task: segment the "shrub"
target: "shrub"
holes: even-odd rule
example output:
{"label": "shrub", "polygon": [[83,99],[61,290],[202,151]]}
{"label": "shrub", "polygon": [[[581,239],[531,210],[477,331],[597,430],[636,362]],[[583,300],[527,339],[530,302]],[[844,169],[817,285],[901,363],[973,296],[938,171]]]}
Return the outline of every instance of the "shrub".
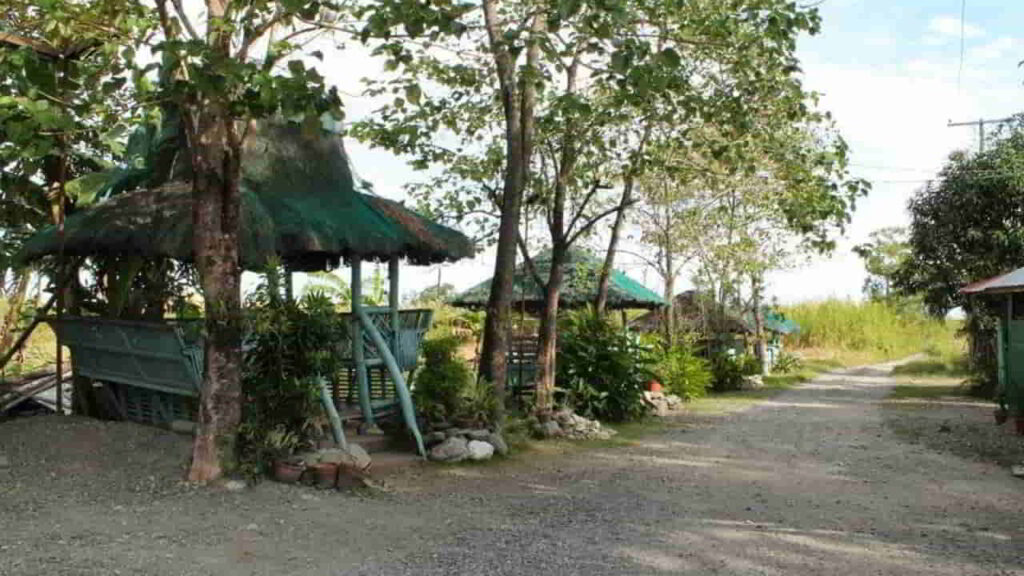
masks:
{"label": "shrub", "polygon": [[714,355],[711,362],[713,378],[713,382],[712,389],[717,392],[722,392],[740,390],[742,387],[745,374],[744,371],[744,361],[742,356],[738,357],[722,352]]}
{"label": "shrub", "polygon": [[780,374],[787,374],[797,372],[803,368],[803,364],[800,358],[792,354],[781,352],[777,358],[773,367],[773,371]]}
{"label": "shrub", "polygon": [[557,381],[562,400],[570,405],[579,413],[589,417],[613,421],[626,421],[640,418],[646,414],[648,408],[643,400],[643,393],[647,383],[653,375],[652,369],[655,359],[653,347],[638,337],[628,334],[592,309],[569,312],[563,319],[559,335],[559,351],[557,367]]}
{"label": "shrub", "polygon": [[423,363],[415,378],[413,394],[416,405],[428,422],[453,421],[459,414],[462,400],[473,380],[469,366],[457,356],[457,351],[462,342],[460,338],[450,335],[426,339],[422,344]]}
{"label": "shrub", "polygon": [[686,400],[696,399],[705,396],[712,383],[712,372],[708,361],[696,355],[691,343],[687,341],[668,347],[662,347],[660,351],[660,357],[654,371],[659,380],[668,392],[679,396]]}

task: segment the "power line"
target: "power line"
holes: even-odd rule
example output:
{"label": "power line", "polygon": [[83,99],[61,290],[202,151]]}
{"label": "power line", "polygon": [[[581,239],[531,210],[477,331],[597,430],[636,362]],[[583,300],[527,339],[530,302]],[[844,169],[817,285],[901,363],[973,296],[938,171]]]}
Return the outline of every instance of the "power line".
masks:
{"label": "power line", "polygon": [[980,119],[976,121],[959,122],[955,123],[949,120],[946,127],[953,127],[972,126],[977,125],[979,132],[979,153],[984,152],[985,136],[985,124],[1001,124],[1014,121],[1014,118],[1007,117],[1009,118],[995,119]]}

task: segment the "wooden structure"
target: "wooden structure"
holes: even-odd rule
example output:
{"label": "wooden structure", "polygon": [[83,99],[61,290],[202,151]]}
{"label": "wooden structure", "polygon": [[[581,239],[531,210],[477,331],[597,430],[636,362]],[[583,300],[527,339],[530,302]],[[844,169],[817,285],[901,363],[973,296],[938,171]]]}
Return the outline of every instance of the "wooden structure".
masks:
{"label": "wooden structure", "polygon": [[1024,435],[1024,268],[1019,268],[1009,273],[969,284],[962,289],[961,293],[976,298],[982,299],[995,306],[999,318],[996,339],[997,365],[997,387],[996,398],[1001,407],[1016,419],[1018,430]]}

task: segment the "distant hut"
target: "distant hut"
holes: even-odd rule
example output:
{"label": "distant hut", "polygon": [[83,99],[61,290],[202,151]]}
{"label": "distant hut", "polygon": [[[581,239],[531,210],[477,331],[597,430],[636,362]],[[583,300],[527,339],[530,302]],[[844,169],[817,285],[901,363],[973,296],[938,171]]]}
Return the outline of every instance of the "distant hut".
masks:
{"label": "distant hut", "polygon": [[[700,339],[699,343],[708,355],[723,350],[731,349],[740,352],[745,350],[747,339],[753,332],[751,327],[740,314],[735,313],[716,304],[696,291],[690,290],[678,294],[674,299],[673,311],[674,317],[674,329],[678,332],[697,334]],[[666,310],[656,310],[643,315],[630,322],[630,328],[641,332],[656,333],[664,331]]]}
{"label": "distant hut", "polygon": [[1020,268],[1006,274],[971,283],[961,289],[961,293],[979,300],[995,309],[998,319],[996,338],[997,374],[996,398],[1000,408],[997,418],[1001,419],[1011,415],[1015,417],[1017,432],[1024,435],[1024,268]]}

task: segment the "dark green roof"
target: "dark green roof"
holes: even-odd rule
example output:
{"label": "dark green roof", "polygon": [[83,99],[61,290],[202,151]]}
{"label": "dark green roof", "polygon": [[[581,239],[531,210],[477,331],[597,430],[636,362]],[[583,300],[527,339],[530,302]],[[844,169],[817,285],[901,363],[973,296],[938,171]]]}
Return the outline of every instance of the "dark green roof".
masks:
{"label": "dark green roof", "polygon": [[[393,201],[357,191],[340,136],[323,132],[308,133],[296,125],[281,122],[254,126],[247,138],[243,158],[241,256],[245,269],[261,270],[274,255],[296,270],[321,270],[336,265],[339,259],[385,260],[394,255],[408,258],[413,264],[428,264],[473,256],[473,246],[469,239],[457,231],[434,223]],[[187,261],[192,259],[191,184],[180,177],[159,186],[117,194],[100,203],[68,216],[65,226],[65,253],[70,255],[133,254],[168,257]],[[27,261],[59,251],[56,230],[50,227],[28,240],[19,256]]]}
{"label": "dark green roof", "polygon": [[[596,298],[600,271],[603,262],[583,248],[571,248],[568,252],[568,261],[565,267],[565,274],[559,301],[560,308],[576,308],[593,304]],[[665,302],[658,294],[617,270],[613,270],[609,280],[608,307],[612,309],[655,308],[663,306]],[[524,305],[532,311],[542,309],[544,300],[542,288],[526,269],[525,262],[516,267],[514,282],[514,308]],[[486,306],[492,281],[488,279],[455,297],[452,302],[455,307],[482,308]],[[551,265],[551,251],[546,251],[533,258],[534,264],[541,278],[546,281]]]}

